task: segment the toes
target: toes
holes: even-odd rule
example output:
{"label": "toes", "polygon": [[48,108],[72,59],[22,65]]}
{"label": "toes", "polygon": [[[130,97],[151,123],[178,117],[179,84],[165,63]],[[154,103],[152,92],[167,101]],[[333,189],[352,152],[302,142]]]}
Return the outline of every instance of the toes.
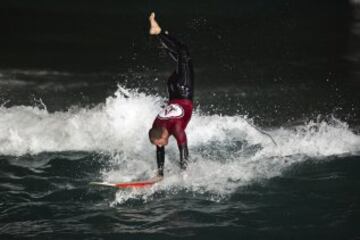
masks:
{"label": "toes", "polygon": [[152,20],[156,19],[155,18],[155,13],[153,12],[151,13],[149,18]]}

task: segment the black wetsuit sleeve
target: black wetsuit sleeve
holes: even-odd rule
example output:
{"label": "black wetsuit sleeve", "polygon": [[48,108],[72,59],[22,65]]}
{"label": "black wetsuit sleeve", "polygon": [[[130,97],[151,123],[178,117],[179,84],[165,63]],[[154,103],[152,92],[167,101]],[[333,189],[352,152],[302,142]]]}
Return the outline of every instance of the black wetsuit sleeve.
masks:
{"label": "black wetsuit sleeve", "polygon": [[162,176],[164,175],[163,172],[164,168],[165,154],[165,147],[156,147],[156,153],[158,169],[158,175]]}
{"label": "black wetsuit sleeve", "polygon": [[179,147],[180,159],[180,166],[182,170],[185,170],[188,164],[189,153],[188,148],[186,143],[178,146]]}

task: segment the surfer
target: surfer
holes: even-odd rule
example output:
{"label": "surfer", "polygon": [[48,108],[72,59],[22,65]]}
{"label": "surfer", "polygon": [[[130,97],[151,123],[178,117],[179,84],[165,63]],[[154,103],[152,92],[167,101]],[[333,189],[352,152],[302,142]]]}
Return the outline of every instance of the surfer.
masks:
{"label": "surfer", "polygon": [[176,63],[176,68],[167,81],[167,85],[169,97],[168,105],[159,113],[154,121],[152,128],[149,131],[149,136],[150,142],[156,146],[156,152],[158,171],[158,177],[162,178],[164,174],[165,148],[171,135],[175,137],[178,146],[180,157],[180,168],[185,170],[188,163],[189,154],[185,129],[191,118],[193,106],[193,96],[194,76],[192,62],[187,47],[182,43],[175,39],[173,36],[169,35],[167,31],[163,32],[155,18],[155,14],[152,12],[149,18],[150,24],[149,34],[157,37],[161,44],[168,54]]}

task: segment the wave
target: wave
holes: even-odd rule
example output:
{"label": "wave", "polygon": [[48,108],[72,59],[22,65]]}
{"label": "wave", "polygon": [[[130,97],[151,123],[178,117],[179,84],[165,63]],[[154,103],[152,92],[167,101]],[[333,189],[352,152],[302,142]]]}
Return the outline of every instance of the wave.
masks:
{"label": "wave", "polygon": [[45,70],[33,70],[15,69],[0,69],[0,77],[2,77],[5,75],[3,74],[10,75],[17,75],[17,74],[29,76],[38,76],[36,77],[45,76],[71,76],[72,74],[68,72],[59,71]]}
{"label": "wave", "polygon": [[[360,151],[360,136],[352,132],[346,123],[334,118],[328,121],[313,121],[289,128],[279,128],[267,131],[277,141],[277,146],[265,135],[257,130],[246,116],[231,116],[209,115],[196,110],[187,129],[192,162],[185,173],[180,173],[178,165],[178,155],[175,141],[171,140],[167,150],[165,180],[147,192],[139,194],[144,198],[152,196],[154,191],[172,188],[186,189],[198,192],[211,192],[218,196],[222,196],[241,186],[257,179],[269,178],[280,174],[289,165],[311,158],[321,159],[328,156],[346,154],[357,155]],[[147,132],[164,102],[162,98],[132,90],[127,90],[120,87],[113,96],[108,97],[104,103],[92,108],[72,108],[67,111],[50,113],[45,108],[26,106],[0,107],[0,154],[18,156],[26,154],[37,154],[43,152],[74,151],[92,151],[110,154],[113,168],[102,170],[103,181],[125,181],[152,176],[156,168],[154,148],[149,142]],[[127,199],[138,196],[136,192],[118,192],[116,202],[121,202]]]}

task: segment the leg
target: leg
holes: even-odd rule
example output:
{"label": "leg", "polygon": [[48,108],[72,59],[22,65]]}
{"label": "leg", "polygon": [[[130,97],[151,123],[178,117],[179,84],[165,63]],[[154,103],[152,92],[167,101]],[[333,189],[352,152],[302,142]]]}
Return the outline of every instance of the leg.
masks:
{"label": "leg", "polygon": [[167,52],[170,56],[176,63],[176,69],[172,76],[169,78],[168,85],[168,91],[171,99],[176,98],[183,98],[192,100],[193,96],[194,78],[194,73],[193,68],[192,61],[187,48],[186,45],[179,42],[173,37],[167,34],[162,33],[158,35],[160,41],[165,48]]}

